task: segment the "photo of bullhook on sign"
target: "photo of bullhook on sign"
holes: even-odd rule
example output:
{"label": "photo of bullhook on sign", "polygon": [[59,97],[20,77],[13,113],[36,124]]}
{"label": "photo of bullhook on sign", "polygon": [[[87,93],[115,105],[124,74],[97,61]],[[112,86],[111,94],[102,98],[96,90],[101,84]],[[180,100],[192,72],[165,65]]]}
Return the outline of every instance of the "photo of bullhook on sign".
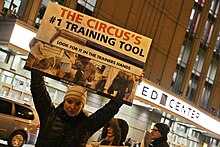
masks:
{"label": "photo of bullhook on sign", "polygon": [[143,68],[148,52],[151,43],[151,39],[108,23],[86,15],[68,8],[53,3],[49,3],[40,27],[37,33],[37,37],[31,41],[30,45],[31,49],[25,68],[29,70],[36,70],[42,72],[44,75],[69,84],[78,84],[84,86],[92,92],[111,98],[116,98],[122,100],[126,104],[131,105],[132,103],[137,86],[141,80],[142,76]]}

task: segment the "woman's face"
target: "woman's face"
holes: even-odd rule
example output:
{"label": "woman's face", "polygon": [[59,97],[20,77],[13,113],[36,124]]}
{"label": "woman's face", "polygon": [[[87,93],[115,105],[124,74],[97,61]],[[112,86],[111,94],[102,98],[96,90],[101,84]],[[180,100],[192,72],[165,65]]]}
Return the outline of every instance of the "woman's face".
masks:
{"label": "woman's face", "polygon": [[66,99],[64,102],[64,109],[67,114],[71,117],[73,117],[77,116],[82,109],[83,108],[83,104],[80,100],[72,99]]}
{"label": "woman's face", "polygon": [[113,132],[113,128],[112,127],[108,127],[107,130],[108,131],[107,136],[109,136],[109,137],[114,135]]}

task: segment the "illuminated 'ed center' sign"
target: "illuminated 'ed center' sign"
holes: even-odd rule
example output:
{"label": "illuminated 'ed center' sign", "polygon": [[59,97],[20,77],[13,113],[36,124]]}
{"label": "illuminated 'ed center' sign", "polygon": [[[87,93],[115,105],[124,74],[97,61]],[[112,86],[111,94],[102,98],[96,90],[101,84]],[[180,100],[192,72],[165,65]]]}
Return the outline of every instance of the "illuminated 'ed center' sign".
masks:
{"label": "illuminated 'ed center' sign", "polygon": [[139,97],[147,100],[168,110],[182,116],[183,117],[217,134],[220,135],[220,122],[208,116],[207,115],[196,108],[183,101],[182,101],[176,97],[161,90],[153,86],[143,82],[141,82],[140,85],[138,85],[135,95]]}

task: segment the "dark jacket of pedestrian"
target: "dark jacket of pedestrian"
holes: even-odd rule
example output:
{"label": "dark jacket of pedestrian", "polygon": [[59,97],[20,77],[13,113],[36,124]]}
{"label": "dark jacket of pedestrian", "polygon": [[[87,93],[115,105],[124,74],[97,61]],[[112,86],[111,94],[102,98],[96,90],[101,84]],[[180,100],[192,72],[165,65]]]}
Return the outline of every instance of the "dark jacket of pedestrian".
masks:
{"label": "dark jacket of pedestrian", "polygon": [[[84,113],[83,109],[75,116],[71,118],[71,112],[67,113],[64,106],[65,104],[65,99],[69,100],[73,94],[78,94],[77,92],[83,87],[71,90],[73,91],[68,92],[64,98],[64,102],[62,102],[59,106],[55,108],[47,91],[44,81],[43,76],[40,75],[33,72],[31,74],[31,90],[35,106],[39,116],[40,122],[40,129],[37,141],[35,146],[38,147],[85,147],[89,138],[97,131],[101,128],[114,117],[114,115],[118,112],[120,107],[121,107],[122,103],[117,101],[111,100],[102,108],[97,111],[92,115],[88,116]],[[83,105],[86,99],[85,95],[82,95]],[[82,97],[77,97],[80,98]]]}
{"label": "dark jacket of pedestrian", "polygon": [[159,138],[155,140],[152,142],[151,143],[149,146],[150,147],[169,147],[168,143],[161,137],[162,138]]}

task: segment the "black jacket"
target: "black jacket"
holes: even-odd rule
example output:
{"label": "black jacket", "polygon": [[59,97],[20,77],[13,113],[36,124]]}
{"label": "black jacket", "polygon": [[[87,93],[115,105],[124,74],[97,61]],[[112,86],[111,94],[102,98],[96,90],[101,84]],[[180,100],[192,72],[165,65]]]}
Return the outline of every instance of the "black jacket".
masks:
{"label": "black jacket", "polygon": [[35,106],[39,116],[40,122],[40,130],[37,141],[35,146],[38,147],[49,147],[47,146],[54,147],[85,147],[88,139],[97,131],[101,128],[118,112],[120,107],[121,107],[122,103],[117,101],[111,100],[102,108],[97,111],[88,117],[82,110],[77,117],[69,117],[63,108],[63,102],[56,108],[55,108],[47,91],[46,92],[46,87],[44,83],[43,77],[32,72],[31,75],[31,90]]}
{"label": "black jacket", "polygon": [[149,146],[150,147],[169,147],[168,143],[161,137],[162,138],[159,138],[155,140],[152,142],[151,143]]}

